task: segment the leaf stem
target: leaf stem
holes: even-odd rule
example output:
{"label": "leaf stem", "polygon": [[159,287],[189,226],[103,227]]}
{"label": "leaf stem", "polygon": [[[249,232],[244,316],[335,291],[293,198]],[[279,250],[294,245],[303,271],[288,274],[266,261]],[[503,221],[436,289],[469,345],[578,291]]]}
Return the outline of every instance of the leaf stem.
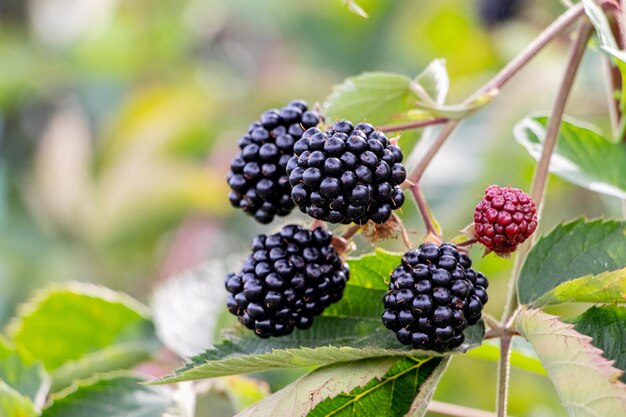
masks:
{"label": "leaf stem", "polygon": [[428,406],[428,411],[453,417],[496,417],[496,415],[490,412],[472,408],[457,405],[438,401],[431,400]]}
{"label": "leaf stem", "polygon": [[410,190],[415,200],[424,223],[426,230],[426,234],[435,236],[441,239],[441,237],[431,218],[431,212],[425,197],[418,184],[410,184]]}
{"label": "leaf stem", "polygon": [[395,124],[381,126],[377,128],[378,130],[386,133],[390,132],[394,132],[406,130],[417,129],[433,125],[441,124],[446,123],[449,119],[441,117],[437,118]]}
{"label": "leaf stem", "polygon": [[[576,38],[572,44],[566,66],[566,70],[551,110],[542,150],[534,175],[531,188],[531,196],[537,206],[537,215],[541,215],[544,194],[549,172],[550,160],[556,144],[565,107],[568,98],[593,28],[591,24],[586,20],[580,23]],[[508,320],[517,306],[517,299],[516,282],[523,262],[534,240],[534,235],[518,249],[511,279],[509,285],[509,291],[502,318],[503,323]]]}
{"label": "leaf stem", "polygon": [[[488,92],[502,88],[508,81],[546,46],[551,41],[566,29],[584,13],[583,4],[577,4],[564,13],[551,24],[521,52],[501,70],[501,71],[466,100],[467,103]],[[443,127],[439,135],[418,163],[414,170],[409,175],[407,180],[411,183],[418,183],[433,158],[437,153],[450,135],[460,123],[460,121],[454,120],[450,120]]]}

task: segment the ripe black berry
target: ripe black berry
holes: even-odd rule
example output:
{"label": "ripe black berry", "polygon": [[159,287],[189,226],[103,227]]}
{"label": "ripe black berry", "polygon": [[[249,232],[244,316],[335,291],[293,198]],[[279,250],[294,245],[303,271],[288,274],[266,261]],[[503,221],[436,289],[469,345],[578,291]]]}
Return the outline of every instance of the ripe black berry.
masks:
{"label": "ripe black berry", "polygon": [[299,140],[306,129],[316,126],[323,119],[317,111],[308,111],[306,102],[299,100],[295,100],[280,110],[276,109],[268,110],[261,115],[259,120],[250,125],[248,132],[239,141],[240,153],[231,161],[230,170],[227,180],[231,190],[229,197],[231,204],[254,217],[260,223],[270,223],[276,215],[284,216],[290,213],[294,206],[291,196],[291,189],[286,171],[287,163],[293,154],[294,144]]}
{"label": "ripe black berry", "polygon": [[339,121],[330,129],[323,132],[316,128],[309,128],[294,146],[294,155],[289,161],[286,169],[292,189],[291,197],[300,210],[314,218],[332,223],[353,223],[364,224],[370,220],[376,223],[384,223],[390,218],[392,211],[401,207],[404,201],[404,195],[399,186],[406,180],[406,171],[401,163],[403,156],[401,150],[390,142],[382,132],[376,131],[372,125],[364,123],[353,126],[349,121]]}
{"label": "ripe black berry", "polygon": [[260,337],[281,336],[290,334],[294,328],[305,329],[312,325],[314,316],[321,314],[325,308],[341,299],[349,276],[348,266],[341,259],[331,244],[332,237],[329,231],[319,228],[312,231],[295,225],[287,225],[278,233],[271,235],[260,235],[255,238],[252,245],[252,254],[246,259],[240,272],[227,274],[225,285],[228,292],[227,305],[229,312],[237,316],[242,324],[256,333]]}
{"label": "ripe black berry", "polygon": [[443,351],[460,346],[464,340],[464,331],[468,325],[476,324],[480,318],[484,304],[488,301],[487,292],[488,281],[484,275],[471,269],[471,260],[466,254],[458,252],[455,245],[447,243],[438,246],[432,243],[424,243],[416,250],[407,251],[402,258],[402,262],[392,273],[388,291],[383,300],[385,309],[382,318],[384,326],[395,332],[398,339],[401,343],[412,346],[417,349]]}

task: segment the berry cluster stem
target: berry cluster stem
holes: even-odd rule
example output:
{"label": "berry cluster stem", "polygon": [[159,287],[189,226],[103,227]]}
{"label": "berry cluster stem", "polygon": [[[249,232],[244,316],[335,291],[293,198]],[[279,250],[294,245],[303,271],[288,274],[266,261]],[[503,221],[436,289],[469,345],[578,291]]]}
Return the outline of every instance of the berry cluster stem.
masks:
{"label": "berry cluster stem", "polygon": [[[572,43],[566,65],[566,69],[551,110],[541,155],[536,168],[531,189],[531,195],[537,206],[537,212],[539,216],[542,208],[542,202],[548,177],[550,161],[556,144],[565,107],[589,39],[593,29],[592,25],[585,19],[579,25],[576,37]],[[500,339],[500,358],[498,376],[498,385],[496,411],[498,417],[507,417],[507,398],[509,382],[509,362],[512,336],[509,332],[505,332]],[[518,303],[516,287],[517,278],[523,262],[534,240],[532,237],[519,248],[510,282],[507,300],[502,319],[502,326],[508,329]]]}
{"label": "berry cluster stem", "polygon": [[[584,10],[582,4],[577,4],[565,12],[550,25],[521,52],[495,76],[466,100],[466,102],[470,102],[480,96],[493,91],[501,89],[508,81],[537,55],[544,47],[565,30],[574,22],[584,14]],[[430,147],[407,178],[410,183],[417,184],[433,158],[437,153],[451,134],[461,122],[458,120],[451,120],[444,124],[438,136]]]}
{"label": "berry cluster stem", "polygon": [[432,214],[424,195],[419,185],[417,184],[410,185],[410,190],[415,200],[424,223],[426,230],[426,234],[434,236],[441,239],[440,232],[435,225],[432,219]]}

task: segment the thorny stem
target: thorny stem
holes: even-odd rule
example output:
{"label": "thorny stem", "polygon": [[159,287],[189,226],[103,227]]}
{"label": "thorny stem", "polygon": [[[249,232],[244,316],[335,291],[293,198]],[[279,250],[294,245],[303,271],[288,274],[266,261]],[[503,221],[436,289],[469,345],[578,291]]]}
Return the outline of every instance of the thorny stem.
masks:
{"label": "thorny stem", "polygon": [[510,362],[511,346],[512,336],[505,331],[500,338],[500,357],[498,365],[498,377],[497,392],[496,413],[497,417],[506,417],[507,413],[508,390],[509,386]]}
{"label": "thorny stem", "polygon": [[[592,31],[592,25],[587,21],[583,21],[580,26],[575,40],[572,45],[567,62],[567,67],[552,108],[547,127],[541,155],[535,170],[531,188],[531,196],[537,206],[537,213],[539,217],[542,210],[543,197],[548,176],[550,160],[556,144],[565,106],[579,66],[586,48],[587,43]],[[517,304],[516,281],[523,261],[533,241],[533,237],[528,241],[520,246],[516,258],[512,275],[509,286],[509,291],[502,318],[503,322],[509,320]]]}
{"label": "thorny stem", "polygon": [[441,124],[446,123],[449,119],[441,117],[442,118],[436,118],[403,123],[397,124],[387,125],[381,126],[377,128],[378,130],[386,133],[389,132],[394,132],[413,129],[417,129],[433,125]]}
{"label": "thorny stem", "polygon": [[[559,87],[558,92],[551,110],[541,155],[534,174],[531,190],[531,196],[537,205],[537,212],[539,216],[542,208],[542,203],[548,175],[550,160],[555,147],[566,103],[570,93],[580,64],[593,28],[591,24],[586,20],[580,23],[576,38],[573,42],[569,53],[564,76]],[[512,335],[506,331],[501,338],[500,358],[498,374],[498,385],[496,409],[497,417],[506,417],[507,407],[507,398],[509,382],[509,365],[511,342]],[[533,240],[532,238],[521,246],[518,252],[509,286],[508,296],[503,315],[501,326],[508,327],[513,315],[513,311],[517,308],[516,282],[522,263],[528,252]]]}
{"label": "thorny stem", "polygon": [[410,187],[411,192],[417,204],[418,208],[423,220],[426,230],[426,234],[436,236],[440,238],[439,234],[431,219],[431,212],[429,208],[426,200],[418,184],[412,184]]}
{"label": "thorny stem", "polygon": [[[478,97],[495,89],[499,90],[503,86],[540,51],[552,40],[566,29],[584,13],[583,4],[578,4],[568,10],[558,18],[494,77],[465,101],[468,102]],[[450,120],[443,127],[439,135],[431,146],[408,177],[408,181],[412,183],[418,183],[429,164],[450,135],[460,123],[460,121],[454,120]]]}
{"label": "thorny stem", "polygon": [[428,406],[428,411],[453,417],[495,417],[495,414],[490,412],[443,402],[431,400]]}

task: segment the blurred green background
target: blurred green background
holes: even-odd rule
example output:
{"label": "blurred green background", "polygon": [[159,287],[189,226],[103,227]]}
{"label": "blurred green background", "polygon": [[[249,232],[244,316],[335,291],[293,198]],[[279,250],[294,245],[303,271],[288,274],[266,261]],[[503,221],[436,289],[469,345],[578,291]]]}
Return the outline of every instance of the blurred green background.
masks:
{"label": "blurred green background", "polygon": [[[364,71],[380,70],[416,75],[433,59],[445,57],[452,82],[449,102],[461,101],[517,53],[564,9],[558,0],[518,0],[522,7],[517,17],[498,25],[487,25],[479,16],[478,1],[360,0],[370,19],[351,14],[339,0],[299,1],[261,0],[227,0],[135,1],[3,0],[0,4],[0,325],[4,326],[19,303],[48,282],[74,280],[95,282],[129,293],[145,302],[158,282],[202,262],[244,252],[253,234],[271,231],[288,222],[309,220],[295,214],[264,227],[228,205],[225,175],[239,137],[263,109],[282,106],[294,97],[321,103],[335,83]],[[467,121],[449,141],[424,176],[423,188],[434,212],[449,239],[472,220],[472,210],[487,184],[495,183],[528,189],[534,166],[531,157],[513,140],[512,125],[530,112],[548,110],[561,73],[568,40],[566,35],[548,48],[507,86],[494,103]],[[444,377],[434,398],[492,410],[495,390],[495,364],[459,356]],[[619,203],[551,177],[540,234],[559,222],[579,216],[608,217],[619,213]],[[590,52],[586,56],[567,113],[609,130],[600,57]],[[513,371],[510,411],[514,416],[564,416],[547,379],[522,371]],[[478,247],[473,252],[478,269],[484,270],[492,283],[487,311],[497,316],[500,312],[512,262],[491,256],[481,259]],[[410,201],[401,213],[416,242],[424,230]],[[295,377],[292,373],[262,375],[276,388]],[[359,240],[359,251],[372,250],[367,242]],[[402,249],[398,242],[383,242],[390,249]]]}

